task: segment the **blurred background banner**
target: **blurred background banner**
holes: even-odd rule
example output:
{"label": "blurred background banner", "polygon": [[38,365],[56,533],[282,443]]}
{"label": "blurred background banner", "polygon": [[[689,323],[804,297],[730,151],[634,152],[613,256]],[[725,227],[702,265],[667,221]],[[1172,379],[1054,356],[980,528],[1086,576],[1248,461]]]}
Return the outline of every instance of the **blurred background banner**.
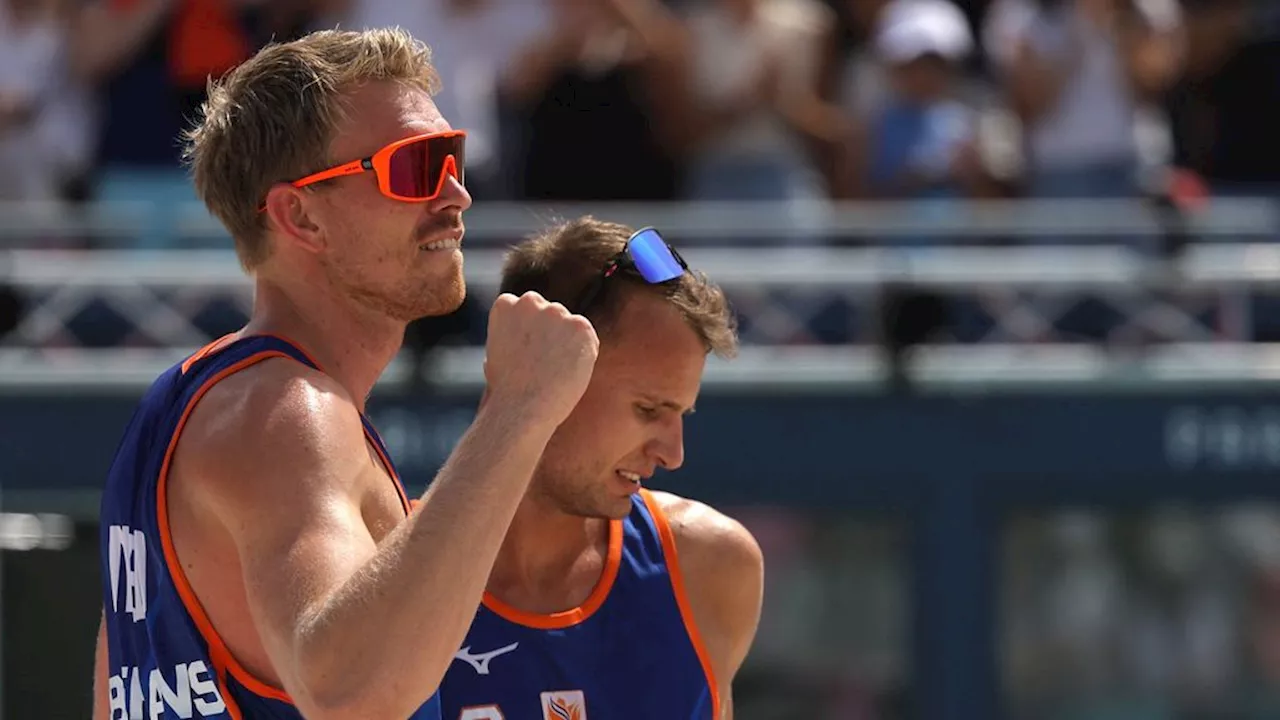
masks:
{"label": "blurred background banner", "polygon": [[[1280,150],[1280,4],[1260,0],[223,0],[0,0],[0,717],[87,718],[100,599],[97,510],[102,479],[137,397],[163,368],[245,322],[253,297],[224,229],[204,210],[178,161],[178,133],[197,114],[206,84],[266,43],[319,28],[400,25],[430,44],[444,84],[437,104],[468,135],[467,302],[456,314],[415,322],[370,402],[370,414],[413,492],[425,486],[471,419],[480,389],[485,324],[505,246],[557,219],[584,215],[662,229],[692,264],[724,285],[742,326],[742,356],[709,364],[697,414],[686,423],[687,465],[654,483],[715,504],[743,521],[763,545],[768,571],[761,632],[734,693],[738,720],[1258,720],[1280,717]],[[565,50],[557,64],[524,61],[551,43]]]}

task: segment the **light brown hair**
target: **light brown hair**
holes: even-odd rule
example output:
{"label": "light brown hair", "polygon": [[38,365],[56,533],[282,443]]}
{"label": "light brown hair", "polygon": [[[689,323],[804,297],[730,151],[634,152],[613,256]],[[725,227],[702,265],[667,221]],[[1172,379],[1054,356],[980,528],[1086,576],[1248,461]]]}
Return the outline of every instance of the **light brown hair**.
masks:
{"label": "light brown hair", "polygon": [[[550,227],[512,248],[505,259],[500,290],[517,295],[534,290],[548,300],[561,303],[576,313],[581,309],[575,306],[602,274],[606,265],[623,250],[634,229],[586,216]],[[619,272],[606,282],[624,284],[631,290],[657,293],[674,306],[702,341],[708,351],[726,359],[736,355],[738,344],[736,320],[722,289],[700,272],[691,270],[674,281],[653,285],[632,274]],[[601,334],[608,332],[621,306],[619,300],[624,294],[614,287],[605,289],[600,298],[586,314]]]}
{"label": "light brown hair", "polygon": [[287,43],[269,44],[218,81],[211,81],[199,124],[185,134],[185,158],[191,167],[195,189],[212,214],[220,220],[232,235],[241,264],[250,272],[270,255],[264,231],[264,215],[258,211],[269,189],[277,183],[290,182],[349,158],[329,159],[329,145],[346,112],[345,101],[351,90],[371,81],[402,82],[434,93],[439,83],[429,48],[402,30],[395,28],[360,31],[321,30]]}

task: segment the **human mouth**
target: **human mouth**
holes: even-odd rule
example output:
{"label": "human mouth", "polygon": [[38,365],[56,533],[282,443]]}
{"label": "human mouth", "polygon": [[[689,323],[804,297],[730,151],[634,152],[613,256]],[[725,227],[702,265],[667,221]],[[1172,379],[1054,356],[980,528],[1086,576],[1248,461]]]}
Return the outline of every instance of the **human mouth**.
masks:
{"label": "human mouth", "polygon": [[439,251],[460,249],[461,245],[461,238],[454,235],[454,237],[445,238],[426,243],[419,244],[419,249],[425,251]]}
{"label": "human mouth", "polygon": [[642,477],[640,474],[624,470],[617,470],[616,473],[619,477],[631,484],[635,489],[639,489],[642,485]]}

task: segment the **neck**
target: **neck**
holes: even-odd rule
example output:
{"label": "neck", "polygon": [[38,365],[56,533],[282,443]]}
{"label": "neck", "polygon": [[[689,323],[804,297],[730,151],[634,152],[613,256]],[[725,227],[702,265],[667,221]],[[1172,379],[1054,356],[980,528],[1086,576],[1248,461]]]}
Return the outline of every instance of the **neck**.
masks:
{"label": "neck", "polygon": [[299,344],[315,361],[323,371],[346,389],[362,412],[373,386],[400,349],[404,336],[405,324],[361,307],[353,301],[338,294],[332,286],[321,278],[301,276],[292,281],[277,277],[261,276],[256,279],[253,315],[241,335],[270,334],[281,336]]}
{"label": "neck", "polygon": [[551,507],[538,499],[535,493],[528,493],[520,504],[507,533],[492,572],[490,582],[491,588],[512,589],[535,592],[542,588],[563,589],[565,579],[587,551],[596,548],[603,557],[607,551],[609,520],[571,516]]}

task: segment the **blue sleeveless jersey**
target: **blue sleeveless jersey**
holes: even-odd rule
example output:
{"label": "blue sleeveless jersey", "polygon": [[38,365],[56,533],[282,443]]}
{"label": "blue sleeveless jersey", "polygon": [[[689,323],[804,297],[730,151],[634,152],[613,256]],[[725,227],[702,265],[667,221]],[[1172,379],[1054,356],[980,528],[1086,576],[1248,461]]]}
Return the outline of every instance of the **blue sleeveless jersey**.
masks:
{"label": "blue sleeveless jersey", "polygon": [[605,571],[588,600],[579,608],[547,616],[524,613],[487,594],[460,650],[449,669],[440,690],[443,720],[712,720],[719,715],[719,699],[707,656],[689,611],[670,529],[660,508],[646,491],[633,497],[633,509],[626,519],[612,522]]}
{"label": "blue sleeveless jersey", "polygon": [[[217,382],[260,361],[278,357],[290,358],[316,369],[316,364],[297,347],[277,337],[253,336],[233,341],[225,337],[163,373],[146,392],[127,427],[109,472],[101,503],[100,552],[109,658],[107,670],[111,720],[199,718],[230,718],[234,720],[303,718],[286,693],[252,677],[235,659],[213,629],[181,569],[171,539],[166,508],[166,486],[169,461],[185,419],[205,392]],[[363,417],[366,436],[377,450],[393,480],[407,513],[409,505],[382,441],[367,419]],[[438,696],[433,696],[411,720],[439,720]]]}

